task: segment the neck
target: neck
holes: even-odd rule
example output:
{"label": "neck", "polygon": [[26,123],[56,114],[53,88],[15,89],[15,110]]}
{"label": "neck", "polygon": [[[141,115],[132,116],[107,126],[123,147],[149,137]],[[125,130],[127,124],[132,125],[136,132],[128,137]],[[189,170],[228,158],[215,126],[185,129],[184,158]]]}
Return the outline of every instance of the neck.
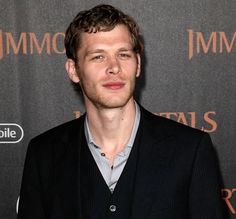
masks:
{"label": "neck", "polygon": [[123,150],[130,136],[133,126],[135,118],[135,104],[133,98],[124,106],[119,108],[109,109],[99,109],[93,106],[86,107],[87,111],[87,116],[89,128],[92,135],[94,141],[101,149],[106,155],[107,158],[109,158],[111,164],[116,154]]}

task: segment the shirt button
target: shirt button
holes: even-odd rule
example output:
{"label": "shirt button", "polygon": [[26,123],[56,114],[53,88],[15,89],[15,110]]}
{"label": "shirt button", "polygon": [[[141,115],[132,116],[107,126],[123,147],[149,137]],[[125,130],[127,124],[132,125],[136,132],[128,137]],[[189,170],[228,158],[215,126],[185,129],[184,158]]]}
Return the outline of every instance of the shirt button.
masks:
{"label": "shirt button", "polygon": [[110,205],[109,209],[110,209],[111,212],[115,212],[116,210],[116,206],[114,205]]}

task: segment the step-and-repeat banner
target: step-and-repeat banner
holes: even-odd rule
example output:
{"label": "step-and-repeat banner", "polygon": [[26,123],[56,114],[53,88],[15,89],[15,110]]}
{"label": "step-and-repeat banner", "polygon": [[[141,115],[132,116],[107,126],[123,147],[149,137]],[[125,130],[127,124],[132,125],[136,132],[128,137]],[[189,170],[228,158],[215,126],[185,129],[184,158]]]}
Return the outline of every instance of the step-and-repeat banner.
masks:
{"label": "step-and-repeat banner", "polygon": [[79,116],[84,110],[82,99],[70,82],[64,68],[66,57],[63,43],[65,30],[69,23],[80,10],[87,9],[97,4],[104,3],[112,4],[134,17],[140,25],[141,31],[145,44],[145,50],[142,61],[142,75],[137,82],[136,99],[149,110],[157,114],[204,131],[210,133],[217,153],[224,183],[222,190],[222,197],[232,218],[236,218],[236,81],[235,69],[236,65],[236,1],[220,0],[200,0],[196,1],[182,0],[175,1],[169,0],[112,0],[108,1],[90,0],[48,0],[42,1],[32,0],[28,1],[0,0],[0,219],[11,219],[15,218],[23,167],[27,146],[30,139],[48,129]]}

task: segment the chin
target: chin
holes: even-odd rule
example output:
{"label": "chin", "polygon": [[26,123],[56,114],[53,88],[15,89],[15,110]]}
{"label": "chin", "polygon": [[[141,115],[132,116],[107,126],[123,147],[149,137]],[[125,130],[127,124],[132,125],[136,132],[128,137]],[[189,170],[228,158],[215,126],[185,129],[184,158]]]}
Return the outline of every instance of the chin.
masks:
{"label": "chin", "polygon": [[97,104],[102,108],[112,109],[113,108],[119,108],[123,107],[128,103],[131,98],[112,98],[108,99],[106,102],[104,98],[103,101],[98,101],[101,102]]}

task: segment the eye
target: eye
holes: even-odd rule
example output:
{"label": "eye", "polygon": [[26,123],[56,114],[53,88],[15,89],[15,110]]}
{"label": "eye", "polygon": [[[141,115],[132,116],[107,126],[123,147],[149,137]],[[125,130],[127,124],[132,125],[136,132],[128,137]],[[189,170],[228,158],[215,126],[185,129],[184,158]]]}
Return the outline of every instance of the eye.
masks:
{"label": "eye", "polygon": [[102,61],[104,58],[105,57],[101,55],[97,55],[93,57],[90,59],[93,61]]}
{"label": "eye", "polygon": [[120,53],[119,56],[120,58],[125,59],[130,58],[132,56],[128,53]]}

